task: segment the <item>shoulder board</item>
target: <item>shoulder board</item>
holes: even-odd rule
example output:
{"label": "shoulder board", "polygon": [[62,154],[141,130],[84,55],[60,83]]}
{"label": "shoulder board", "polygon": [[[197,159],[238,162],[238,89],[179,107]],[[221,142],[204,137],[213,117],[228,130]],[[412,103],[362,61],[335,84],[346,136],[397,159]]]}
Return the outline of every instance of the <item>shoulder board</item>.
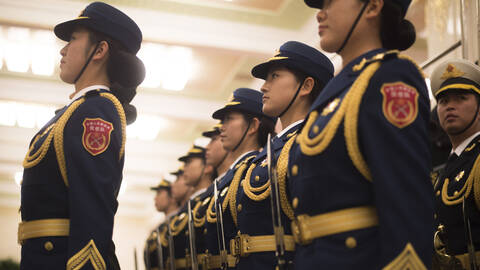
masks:
{"label": "shoulder board", "polygon": [[397,58],[400,51],[396,50],[391,50],[389,51],[377,54],[371,58],[369,59],[364,58],[359,64],[353,66],[353,71],[356,72],[361,70],[366,66],[371,63],[381,61]]}

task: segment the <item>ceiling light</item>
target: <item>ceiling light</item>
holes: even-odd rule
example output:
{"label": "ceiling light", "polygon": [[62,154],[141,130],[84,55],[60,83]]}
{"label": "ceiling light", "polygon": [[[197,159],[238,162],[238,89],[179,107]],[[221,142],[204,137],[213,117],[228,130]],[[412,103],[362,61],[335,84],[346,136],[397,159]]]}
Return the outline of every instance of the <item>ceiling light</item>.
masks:
{"label": "ceiling light", "polygon": [[2,69],[3,65],[4,52],[5,48],[4,49],[6,41],[3,34],[3,28],[4,27],[0,26],[0,69]]}
{"label": "ceiling light", "polygon": [[13,102],[0,102],[0,125],[7,126],[14,126],[16,122],[16,116],[15,103]]}
{"label": "ceiling light", "polygon": [[30,64],[29,45],[30,32],[28,28],[16,27],[9,27],[7,31],[7,41],[5,44],[5,57],[6,63],[8,70],[18,72],[27,72]]}
{"label": "ceiling light", "polygon": [[139,115],[134,123],[128,126],[127,127],[127,137],[133,138],[137,138],[143,140],[152,141],[156,139],[160,130],[165,128],[168,124],[167,120],[163,118],[157,116],[151,115]]}
{"label": "ceiling light", "polygon": [[170,90],[177,91],[183,90],[186,84],[190,78],[192,74],[192,51],[190,48],[175,46],[173,46],[168,48],[165,55],[165,59],[168,64],[164,66],[164,79],[162,83],[163,88]]}
{"label": "ceiling light", "polygon": [[145,79],[141,85],[141,86],[145,87],[156,88],[161,85],[162,77],[162,66],[165,65],[163,56],[164,46],[159,44],[149,43],[148,42],[142,44],[140,51],[138,52],[138,56],[143,62],[145,66],[146,72]]}
{"label": "ceiling light", "polygon": [[54,35],[49,31],[42,30],[38,30],[33,33],[32,45],[31,48],[32,73],[40,75],[45,75],[49,76],[53,75],[54,70],[56,50],[55,41]]}
{"label": "ceiling light", "polygon": [[148,42],[143,44],[138,54],[139,58],[144,62],[146,70],[146,74],[144,82],[141,85],[142,87],[155,88],[161,87],[168,90],[177,91],[183,90],[186,84],[191,77],[193,68],[192,51],[190,48],[178,46],[165,46],[158,44]]}

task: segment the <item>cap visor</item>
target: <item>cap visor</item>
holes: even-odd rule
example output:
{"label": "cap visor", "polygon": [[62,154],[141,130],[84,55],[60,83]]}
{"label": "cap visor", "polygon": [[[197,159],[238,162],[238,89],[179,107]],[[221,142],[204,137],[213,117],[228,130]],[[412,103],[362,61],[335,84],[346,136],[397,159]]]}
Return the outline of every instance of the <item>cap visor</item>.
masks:
{"label": "cap visor", "polygon": [[79,18],[64,22],[59,24],[54,27],[54,32],[56,36],[60,39],[65,41],[69,41],[72,33],[74,29],[77,25],[84,25],[86,21],[87,18],[85,18],[77,19]]}

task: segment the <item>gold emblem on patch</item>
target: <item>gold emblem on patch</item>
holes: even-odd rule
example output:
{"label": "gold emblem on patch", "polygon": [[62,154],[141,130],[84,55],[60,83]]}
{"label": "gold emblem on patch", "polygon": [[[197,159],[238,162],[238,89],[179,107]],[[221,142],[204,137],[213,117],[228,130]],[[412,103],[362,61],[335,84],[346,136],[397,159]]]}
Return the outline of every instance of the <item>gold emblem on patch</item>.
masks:
{"label": "gold emblem on patch", "polygon": [[321,116],[325,116],[329,114],[334,111],[340,102],[340,98],[336,98],[328,104],[323,110],[321,114]]}
{"label": "gold emblem on patch", "polygon": [[455,178],[455,179],[457,182],[461,180],[465,173],[465,171],[461,170],[463,171],[459,172]]}
{"label": "gold emblem on patch", "polygon": [[281,54],[281,51],[278,49],[276,49],[273,56],[275,56],[273,57],[277,56]]}
{"label": "gold emblem on patch", "polygon": [[444,73],[442,74],[441,79],[445,80],[451,78],[455,78],[463,76],[465,73],[458,69],[452,64],[448,64]]}

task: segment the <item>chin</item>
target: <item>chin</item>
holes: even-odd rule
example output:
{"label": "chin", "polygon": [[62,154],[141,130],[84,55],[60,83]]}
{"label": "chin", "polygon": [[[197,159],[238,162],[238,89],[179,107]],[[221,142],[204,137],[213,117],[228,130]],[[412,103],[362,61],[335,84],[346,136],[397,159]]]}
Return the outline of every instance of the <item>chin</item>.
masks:
{"label": "chin", "polygon": [[74,78],[71,78],[65,74],[64,75],[61,71],[60,74],[60,76],[59,76],[62,81],[69,84],[74,84]]}
{"label": "chin", "polygon": [[336,52],[340,46],[341,45],[333,44],[333,42],[329,42],[327,39],[323,38],[321,38],[320,41],[320,45],[321,49],[329,53],[336,53]]}

